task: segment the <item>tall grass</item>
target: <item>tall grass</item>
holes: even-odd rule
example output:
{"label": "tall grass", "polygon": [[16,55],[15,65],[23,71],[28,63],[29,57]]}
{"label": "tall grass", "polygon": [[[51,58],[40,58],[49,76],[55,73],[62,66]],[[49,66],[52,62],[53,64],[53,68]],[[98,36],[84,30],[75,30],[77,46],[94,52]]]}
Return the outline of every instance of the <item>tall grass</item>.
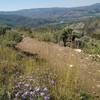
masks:
{"label": "tall grass", "polygon": [[[31,57],[27,57],[27,56],[16,51],[11,48],[7,47],[0,47],[0,80],[0,87],[1,89],[0,94],[1,92],[0,96],[2,99],[2,95],[6,96],[5,92],[6,93],[7,93],[7,95],[13,91],[14,84],[17,79],[20,79],[20,76],[24,77],[29,76],[33,76],[36,81],[34,85],[35,86],[40,85],[48,87],[52,99],[50,100],[70,100],[70,99],[74,100],[78,100],[79,97],[77,97],[76,92],[77,86],[76,81],[77,83],[76,76],[76,67],[70,68],[68,69],[69,66],[65,66],[61,68],[62,67],[57,66],[53,66],[46,61],[47,60],[40,59],[38,58],[34,59]],[[5,91],[4,93],[3,90]],[[7,100],[6,98],[5,100]]]}
{"label": "tall grass", "polygon": [[[15,42],[19,42],[20,38],[19,34],[17,39],[15,34],[13,37],[12,33],[8,33],[8,34],[0,36],[0,76],[0,100],[11,100],[11,95],[13,91],[14,87],[16,87],[16,83],[25,81],[25,84],[30,82],[28,77],[32,77],[33,80],[31,84],[32,84],[33,87],[47,87],[49,91],[50,96],[50,100],[92,100],[92,98],[90,94],[89,96],[87,92],[84,92],[84,93],[80,91],[81,89],[81,83],[79,83],[79,66],[81,66],[77,64],[76,58],[72,59],[73,58],[69,57],[68,58],[69,65],[63,65],[59,63],[61,62],[56,62],[56,64],[53,64],[46,59],[41,58],[37,57],[35,58],[32,56],[28,56],[25,54],[19,51],[17,51],[12,48],[5,45],[12,41]],[[47,36],[52,39],[52,36],[50,32],[50,35],[46,35],[46,33],[45,32],[42,38],[44,40],[49,41],[48,37]],[[36,100],[43,100],[43,98],[38,98],[38,96]],[[56,61],[57,57],[55,55],[54,61]],[[74,66],[70,66],[73,62]],[[39,34],[39,35],[41,39],[40,32]],[[20,98],[18,98],[18,100],[22,99]],[[28,100],[30,99],[25,99]],[[72,53],[71,51],[70,53]],[[95,100],[94,98],[93,100]],[[53,51],[52,52],[53,54]]]}

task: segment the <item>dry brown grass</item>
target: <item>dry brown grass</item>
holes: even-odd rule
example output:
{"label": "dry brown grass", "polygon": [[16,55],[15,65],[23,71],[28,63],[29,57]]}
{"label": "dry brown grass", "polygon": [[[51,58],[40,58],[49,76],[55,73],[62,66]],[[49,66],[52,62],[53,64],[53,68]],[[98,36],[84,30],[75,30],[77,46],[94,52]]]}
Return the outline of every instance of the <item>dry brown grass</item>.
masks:
{"label": "dry brown grass", "polygon": [[[22,42],[17,45],[16,47],[26,52],[31,52],[29,53],[37,54],[42,58],[46,59],[49,63],[54,71],[57,73],[58,73],[59,79],[58,78],[59,82],[58,86],[61,93],[59,94],[61,94],[66,91],[66,89],[70,91],[74,91],[73,89],[77,88],[77,85],[79,89],[83,89],[97,95],[100,95],[100,63],[98,63],[94,61],[92,61],[91,57],[90,57],[82,52],[80,53],[79,53],[72,49],[67,47],[66,48],[62,47],[59,46],[59,45],[51,43],[48,42],[48,43],[36,40],[28,37],[25,38],[24,38]],[[62,90],[63,86],[67,84],[67,86],[66,88]],[[66,94],[70,95],[70,92]],[[62,85],[62,88],[59,87],[61,87]]]}

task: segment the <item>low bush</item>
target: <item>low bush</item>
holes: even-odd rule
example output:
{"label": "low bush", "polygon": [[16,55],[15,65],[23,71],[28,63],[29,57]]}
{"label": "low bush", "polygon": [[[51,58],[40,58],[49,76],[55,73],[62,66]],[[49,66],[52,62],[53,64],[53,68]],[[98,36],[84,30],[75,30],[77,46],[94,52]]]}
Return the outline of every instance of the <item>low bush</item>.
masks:
{"label": "low bush", "polygon": [[87,42],[85,42],[84,49],[83,49],[86,53],[93,54],[100,54],[100,40],[91,39]]}
{"label": "low bush", "polygon": [[0,41],[3,46],[5,45],[6,47],[6,45],[11,47],[15,47],[13,46],[15,45],[20,42],[21,42],[22,38],[21,34],[16,32],[10,31],[8,31],[4,34],[6,35],[1,35],[0,37]]}

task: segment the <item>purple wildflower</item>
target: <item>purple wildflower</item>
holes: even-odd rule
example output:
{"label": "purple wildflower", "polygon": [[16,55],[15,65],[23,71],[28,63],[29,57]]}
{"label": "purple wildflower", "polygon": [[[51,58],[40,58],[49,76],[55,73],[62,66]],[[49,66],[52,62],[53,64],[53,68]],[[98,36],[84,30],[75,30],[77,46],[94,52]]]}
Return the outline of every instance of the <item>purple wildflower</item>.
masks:
{"label": "purple wildflower", "polygon": [[45,100],[49,100],[49,96],[45,96],[44,99]]}
{"label": "purple wildflower", "polygon": [[55,83],[55,81],[53,80],[51,80],[51,84],[54,85]]}

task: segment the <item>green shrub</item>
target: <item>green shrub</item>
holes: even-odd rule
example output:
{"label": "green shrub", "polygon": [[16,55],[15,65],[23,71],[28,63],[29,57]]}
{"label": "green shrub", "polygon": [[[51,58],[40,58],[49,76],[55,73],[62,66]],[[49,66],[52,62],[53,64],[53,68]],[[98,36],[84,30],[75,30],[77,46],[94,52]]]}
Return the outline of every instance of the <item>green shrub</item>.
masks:
{"label": "green shrub", "polygon": [[3,26],[1,27],[0,25],[0,35],[5,35],[5,34],[7,30],[11,30],[11,28],[7,26]]}
{"label": "green shrub", "polygon": [[5,38],[8,38],[8,41],[15,41],[17,43],[21,41],[22,39],[22,35],[21,37],[20,33],[14,32],[8,32],[7,34],[6,32]]}
{"label": "green shrub", "polygon": [[85,42],[84,50],[86,53],[93,54],[100,54],[100,41],[98,40],[91,39],[87,42]]}
{"label": "green shrub", "polygon": [[1,89],[0,90],[0,100],[10,100],[9,92],[5,89],[7,88],[3,88]]}
{"label": "green shrub", "polygon": [[0,35],[4,35],[6,32],[6,28],[0,27]]}
{"label": "green shrub", "polygon": [[92,96],[88,93],[84,91],[82,91],[81,90],[80,95],[81,100],[94,100]]}
{"label": "green shrub", "polygon": [[12,47],[18,43],[22,40],[22,38],[21,34],[16,32],[10,31],[9,31],[4,34],[6,35],[1,35],[0,38],[1,45],[5,46],[3,45],[8,46]]}

